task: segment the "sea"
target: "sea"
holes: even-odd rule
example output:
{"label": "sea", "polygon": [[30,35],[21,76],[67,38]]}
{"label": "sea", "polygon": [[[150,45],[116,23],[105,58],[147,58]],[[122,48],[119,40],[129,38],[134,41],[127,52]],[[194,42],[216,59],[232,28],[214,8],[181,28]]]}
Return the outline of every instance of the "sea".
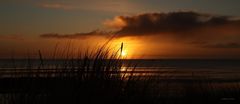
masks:
{"label": "sea", "polygon": [[[125,59],[127,60],[123,60],[124,65],[122,66],[121,71],[125,72],[134,70],[134,74],[132,75],[139,76],[154,76],[159,78],[163,77],[164,78],[169,77],[177,79],[199,78],[217,79],[232,80],[236,80],[240,79],[240,59]],[[70,63],[65,63],[69,61],[67,61],[62,59],[53,60],[49,59],[47,60],[31,59],[1,59],[0,62],[0,77],[3,77],[5,72],[17,69],[21,71],[29,68],[33,69],[35,68],[37,69],[40,65],[44,65],[45,69],[50,68],[50,69],[58,65],[61,67],[61,65],[72,64]]]}

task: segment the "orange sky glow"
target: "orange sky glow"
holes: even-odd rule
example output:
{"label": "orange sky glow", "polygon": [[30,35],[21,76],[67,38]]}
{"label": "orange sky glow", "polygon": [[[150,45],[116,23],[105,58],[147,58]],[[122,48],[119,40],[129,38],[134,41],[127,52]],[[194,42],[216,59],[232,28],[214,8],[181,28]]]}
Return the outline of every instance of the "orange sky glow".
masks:
{"label": "orange sky glow", "polygon": [[86,0],[72,1],[73,0],[65,1],[37,1],[21,2],[12,0],[12,2],[6,1],[1,1],[0,6],[0,11],[1,15],[0,24],[1,29],[0,34],[0,58],[25,58],[30,57],[37,58],[40,50],[45,58],[51,58],[57,49],[58,54],[54,58],[64,58],[64,54],[67,54],[66,50],[71,51],[71,57],[75,57],[88,51],[95,50],[109,40],[112,39],[108,44],[110,49],[114,51],[118,50],[123,42],[124,46],[123,53],[127,59],[148,59],[171,58],[240,58],[240,18],[238,1],[220,1],[218,6],[213,6],[217,0],[207,1],[203,0],[194,2],[174,0],[173,1],[151,0],[152,1],[134,0],[128,1],[126,0],[102,2],[98,0],[92,0],[96,2],[91,2]]}

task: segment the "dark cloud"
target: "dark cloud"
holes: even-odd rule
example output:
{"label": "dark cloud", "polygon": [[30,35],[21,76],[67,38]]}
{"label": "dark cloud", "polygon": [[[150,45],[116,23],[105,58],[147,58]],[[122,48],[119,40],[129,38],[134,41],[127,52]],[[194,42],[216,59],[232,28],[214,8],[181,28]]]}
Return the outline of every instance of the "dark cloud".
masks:
{"label": "dark cloud", "polygon": [[43,38],[50,38],[65,39],[84,39],[89,37],[90,36],[103,36],[105,37],[110,36],[108,35],[112,33],[110,32],[108,32],[96,30],[91,32],[85,33],[81,33],[67,34],[50,33],[45,34],[41,34],[40,37]]}
{"label": "dark cloud", "polygon": [[151,34],[170,33],[178,33],[178,34],[182,33],[191,32],[201,28],[209,27],[213,27],[229,25],[237,25],[240,29],[240,21],[238,20],[233,20],[231,17],[227,16],[217,16],[208,14],[204,14],[195,12],[172,12],[168,13],[149,13],[133,16],[119,16],[111,22],[116,24],[114,25],[119,25],[116,23],[120,23],[122,27],[121,27],[119,31],[115,32],[121,36],[136,35],[147,35]]}
{"label": "dark cloud", "polygon": [[235,17],[230,16],[218,15],[214,15],[188,11],[186,12],[180,12],[158,13],[148,13],[132,16],[117,16],[112,20],[108,20],[103,23],[107,26],[117,29],[116,31],[112,32],[100,31],[98,30],[86,33],[64,34],[53,33],[45,34],[40,35],[40,37],[45,38],[55,38],[62,39],[60,38],[69,39],[84,39],[91,36],[102,36],[107,37],[113,35],[117,37],[138,36],[146,36],[150,35],[155,36],[155,39],[158,40],[170,39],[177,40],[177,42],[183,42],[189,44],[194,44],[192,45],[208,48],[239,48],[240,34],[240,20]]}
{"label": "dark cloud", "polygon": [[223,43],[213,44],[209,44],[203,45],[203,47],[210,48],[240,48],[240,44],[238,43],[234,43],[236,42],[232,43]]}

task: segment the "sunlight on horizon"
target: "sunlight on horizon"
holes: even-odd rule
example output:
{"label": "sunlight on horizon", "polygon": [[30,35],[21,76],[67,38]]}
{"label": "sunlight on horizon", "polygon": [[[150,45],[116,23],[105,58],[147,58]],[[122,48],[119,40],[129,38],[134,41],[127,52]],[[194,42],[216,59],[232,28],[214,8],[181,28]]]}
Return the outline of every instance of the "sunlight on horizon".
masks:
{"label": "sunlight on horizon", "polygon": [[127,51],[123,50],[121,54],[124,58],[125,57],[127,56]]}
{"label": "sunlight on horizon", "polygon": [[126,59],[138,58],[139,53],[140,55],[143,54],[141,51],[138,51],[142,48],[140,46],[140,42],[139,40],[125,37],[126,38],[121,38],[113,40],[112,45],[111,43],[111,48],[112,46],[114,50],[117,50],[121,48],[121,44],[123,43],[123,48],[121,53],[119,54]]}

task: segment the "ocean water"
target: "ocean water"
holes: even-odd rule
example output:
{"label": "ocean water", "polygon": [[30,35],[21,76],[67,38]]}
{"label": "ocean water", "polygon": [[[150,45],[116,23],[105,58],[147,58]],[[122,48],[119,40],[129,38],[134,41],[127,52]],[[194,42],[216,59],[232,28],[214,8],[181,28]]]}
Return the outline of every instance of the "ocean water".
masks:
{"label": "ocean water", "polygon": [[[181,98],[188,99],[189,96],[191,101],[191,96],[199,98],[207,96],[207,98],[211,97],[218,101],[222,101],[222,99],[230,99],[234,102],[239,99],[240,79],[240,60],[236,60],[224,59],[220,60],[212,59],[160,59],[158,60],[125,60],[120,75],[125,78],[124,82],[128,82],[131,76],[133,82],[134,88],[129,89],[141,89],[136,92],[141,92],[143,87],[144,89],[147,84],[148,88],[146,91],[150,96],[159,97],[159,94],[165,100],[172,100]],[[32,59],[32,60],[21,59],[17,60],[12,60],[7,59],[3,60],[0,60],[0,80],[2,77],[2,82],[7,83],[3,80],[7,77],[12,77],[13,72],[20,71],[16,73],[27,71],[27,72],[31,69],[38,68],[43,63],[47,71],[53,69],[54,69],[55,65],[61,65],[58,67],[64,67],[64,65],[72,65],[71,61],[66,62],[66,60],[44,60],[41,64],[41,61]],[[15,93],[0,93],[0,102],[2,98],[2,102],[3,100],[9,101],[13,100],[8,97],[10,96],[23,98]],[[16,82],[6,82],[9,84],[15,83],[19,80],[16,80]],[[30,90],[31,86],[35,85],[30,83]],[[32,99],[27,96],[25,97],[28,99]],[[2,91],[6,91],[3,87]],[[43,95],[42,99],[46,99]],[[29,86],[27,84],[27,89]],[[237,102],[233,104],[238,104]],[[136,65],[136,67],[132,66]],[[31,72],[32,75],[32,69]],[[35,84],[38,85],[38,83]]]}
{"label": "ocean water", "polygon": [[[153,76],[159,78],[163,77],[164,78],[173,78],[177,79],[198,78],[223,79],[233,80],[237,80],[240,79],[240,60],[232,59],[170,59],[138,60],[134,59],[136,60],[124,60],[124,64],[121,70],[123,72],[133,71],[133,66],[137,65],[134,69],[134,76]],[[35,59],[18,59],[14,60],[8,59],[1,59],[0,62],[0,75],[3,76],[8,71],[10,71],[16,69],[23,70],[29,68],[33,69],[36,68],[36,69],[42,64],[44,64],[45,68],[51,68],[56,67],[57,64],[59,67],[63,67],[65,65],[71,64],[71,62],[70,61],[62,60],[43,60],[43,63],[39,60]]]}

